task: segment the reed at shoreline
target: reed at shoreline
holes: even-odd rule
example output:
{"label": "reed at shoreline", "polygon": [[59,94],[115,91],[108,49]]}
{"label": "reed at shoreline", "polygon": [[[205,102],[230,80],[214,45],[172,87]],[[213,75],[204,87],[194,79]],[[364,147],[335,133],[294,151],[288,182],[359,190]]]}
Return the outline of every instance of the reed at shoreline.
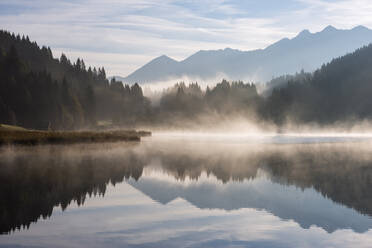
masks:
{"label": "reed at shoreline", "polygon": [[45,131],[29,130],[19,127],[4,125],[0,125],[0,145],[13,144],[33,145],[42,144],[64,144],[94,142],[107,142],[130,141],[140,141],[142,136],[150,136],[151,132],[144,131],[126,130],[102,131]]}

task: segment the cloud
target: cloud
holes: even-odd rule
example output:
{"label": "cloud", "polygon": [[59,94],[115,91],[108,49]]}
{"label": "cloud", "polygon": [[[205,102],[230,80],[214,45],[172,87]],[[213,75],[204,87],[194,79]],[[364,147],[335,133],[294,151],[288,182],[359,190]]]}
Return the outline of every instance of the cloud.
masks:
{"label": "cloud", "polygon": [[[372,19],[370,15],[372,8],[372,4],[365,0],[324,1],[320,0],[295,0],[279,1],[271,0],[258,2],[252,1],[222,0],[166,0],[162,1],[150,0],[79,0],[75,1],[69,0],[14,0],[9,3],[0,2],[0,18],[1,28],[15,32],[29,35],[32,40],[36,40],[41,45],[49,45],[53,50],[64,51],[73,51],[74,56],[84,57],[86,61],[105,67],[109,75],[120,75],[125,76],[146,62],[145,58],[153,58],[160,55],[165,54],[180,61],[198,50],[219,49],[229,47],[244,50],[262,48],[284,37],[292,37],[304,28],[317,32],[329,24],[342,28],[347,28],[361,24],[372,26]],[[113,62],[110,63],[108,54],[112,55]]]}
{"label": "cloud", "polygon": [[304,4],[308,7],[295,13],[295,16],[299,18],[299,15],[302,15],[301,22],[304,23],[308,22],[311,17],[314,22],[314,25],[318,28],[325,25],[330,24],[340,28],[351,28],[357,25],[364,25],[370,27],[372,26],[372,19],[370,14],[372,10],[372,2],[368,0],[342,0],[338,1],[312,0],[299,0],[297,1]]}

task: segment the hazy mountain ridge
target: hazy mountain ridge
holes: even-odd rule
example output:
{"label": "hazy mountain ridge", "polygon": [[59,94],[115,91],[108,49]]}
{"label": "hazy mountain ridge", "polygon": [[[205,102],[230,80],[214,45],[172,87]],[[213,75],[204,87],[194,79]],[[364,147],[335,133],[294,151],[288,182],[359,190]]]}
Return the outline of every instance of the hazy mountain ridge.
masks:
{"label": "hazy mountain ridge", "polygon": [[[329,233],[333,233],[337,230],[351,228],[356,232],[361,233],[368,231],[372,224],[372,220],[366,220],[363,215],[351,208],[348,208],[340,204],[334,204],[331,199],[324,198],[313,189],[307,189],[303,190],[293,186],[277,186],[280,185],[266,180],[258,179],[258,183],[254,181],[237,184],[231,182],[221,185],[206,182],[202,183],[197,183],[187,186],[181,184],[166,182],[159,180],[141,178],[139,181],[129,180],[129,184],[153,200],[165,205],[177,199],[183,199],[196,207],[200,209],[222,209],[228,211],[243,209],[250,209],[263,210],[276,216],[284,220],[293,220],[303,228],[307,229],[314,225],[320,227]],[[257,190],[257,184],[267,190]],[[323,212],[319,212],[318,209],[323,209]]]}
{"label": "hazy mountain ridge", "polygon": [[344,55],[372,42],[372,30],[361,25],[349,30],[342,30],[329,26],[320,32],[314,33],[304,30],[292,39],[284,38],[264,49],[248,51],[242,51],[229,48],[217,50],[202,50],[181,61],[177,61],[164,55],[154,59],[125,78],[117,77],[127,83],[147,83],[187,77],[191,79],[210,80],[220,80],[219,76],[231,80],[267,81],[274,77],[289,74],[293,74],[302,70],[308,71],[312,71],[335,58]]}

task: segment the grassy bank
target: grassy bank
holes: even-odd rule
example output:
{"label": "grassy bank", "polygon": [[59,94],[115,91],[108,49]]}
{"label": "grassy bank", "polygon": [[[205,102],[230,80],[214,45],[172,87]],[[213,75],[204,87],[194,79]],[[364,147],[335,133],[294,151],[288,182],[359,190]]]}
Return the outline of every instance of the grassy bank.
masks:
{"label": "grassy bank", "polygon": [[151,132],[129,130],[125,131],[124,130],[106,131],[43,131],[29,130],[19,127],[0,124],[0,145],[9,144],[23,144],[27,145],[46,144],[69,144],[73,143],[96,142],[105,142],[128,141],[140,141],[141,137],[151,135]]}

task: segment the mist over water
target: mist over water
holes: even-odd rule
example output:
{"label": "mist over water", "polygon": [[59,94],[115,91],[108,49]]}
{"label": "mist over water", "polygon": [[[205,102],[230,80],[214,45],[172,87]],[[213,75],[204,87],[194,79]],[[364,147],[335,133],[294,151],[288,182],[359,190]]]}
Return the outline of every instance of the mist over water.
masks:
{"label": "mist over water", "polygon": [[143,138],[142,143],[118,143],[24,147],[3,147],[0,151],[1,208],[1,226],[0,247],[18,246],[57,247],[87,246],[92,247],[105,247],[109,243],[111,247],[223,247],[235,245],[273,247],[323,246],[336,247],[369,247],[372,235],[372,197],[370,189],[372,185],[372,149],[371,136],[352,134],[344,135],[332,133],[324,134],[222,133],[182,132],[155,132],[152,137]]}
{"label": "mist over water", "polygon": [[[16,0],[0,2],[0,16],[3,26],[0,32],[0,248],[102,248],[214,248],[237,247],[272,248],[327,248],[372,247],[372,59],[371,0],[334,0],[260,1],[129,1],[34,1]],[[118,69],[124,60],[124,72]]]}

